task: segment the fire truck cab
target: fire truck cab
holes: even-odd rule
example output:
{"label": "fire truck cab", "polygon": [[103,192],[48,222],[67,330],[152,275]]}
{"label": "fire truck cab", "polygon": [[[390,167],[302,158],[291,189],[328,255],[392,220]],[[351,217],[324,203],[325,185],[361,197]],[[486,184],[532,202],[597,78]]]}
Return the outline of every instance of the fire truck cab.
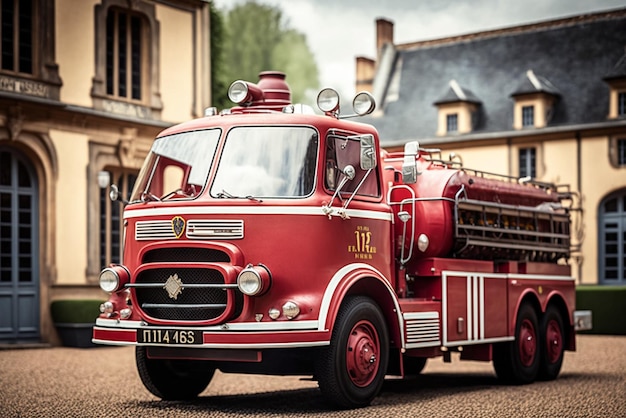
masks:
{"label": "fire truck cab", "polygon": [[[136,346],[136,364],[142,382],[150,392],[161,399],[189,399],[198,396],[209,384],[215,372],[313,376],[324,395],[340,408],[367,406],[379,392],[386,376],[406,377],[420,373],[429,358],[460,352],[460,359],[492,361],[498,377],[507,382],[522,383],[558,377],[565,350],[575,350],[575,330],[591,326],[589,312],[575,312],[575,283],[567,263],[570,249],[570,193],[566,188],[466,169],[455,159],[442,160],[437,150],[424,149],[412,141],[398,154],[381,150],[376,129],[340,114],[338,94],[327,88],[317,96],[321,113],[291,102],[289,88],[282,73],[265,71],[257,84],[234,81],[228,93],[237,106],[221,112],[209,108],[205,117],[168,128],[156,138],[127,202],[111,185],[111,198],[125,203],[123,263],[102,269],[100,287],[110,294],[93,329],[94,343]],[[354,117],[371,113],[375,105],[371,95],[362,92],[353,99]]]}

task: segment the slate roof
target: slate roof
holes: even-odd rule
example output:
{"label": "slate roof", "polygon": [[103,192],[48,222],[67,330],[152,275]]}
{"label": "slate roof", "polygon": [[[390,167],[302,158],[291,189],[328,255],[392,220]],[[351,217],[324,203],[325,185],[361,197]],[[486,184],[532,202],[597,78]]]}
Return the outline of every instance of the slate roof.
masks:
{"label": "slate roof", "polygon": [[534,93],[547,93],[556,96],[560,95],[559,91],[554,86],[550,81],[543,77],[535,74],[533,70],[528,70],[517,88],[512,92],[511,96],[515,96]]}
{"label": "slate roof", "polygon": [[[425,140],[431,144],[441,140],[436,137],[438,111],[435,103],[451,98],[449,90],[451,80],[455,80],[481,104],[481,122],[471,134],[506,132],[512,131],[514,99],[512,95],[538,88],[527,75],[530,69],[540,83],[540,90],[560,96],[549,126],[562,126],[606,122],[609,106],[609,87],[604,78],[613,74],[626,75],[625,47],[626,43],[626,8],[613,11],[463,36],[437,41],[430,41],[394,46],[390,63],[379,63],[379,70],[374,81],[379,110],[382,102],[383,110],[366,119],[379,130],[382,146],[399,145],[411,140]],[[391,85],[399,78],[399,85]]]}
{"label": "slate roof", "polygon": [[457,80],[451,80],[449,83],[449,87],[443,96],[434,103],[435,105],[447,103],[460,102],[468,102],[480,104],[480,100],[469,90],[462,87],[455,81]]}

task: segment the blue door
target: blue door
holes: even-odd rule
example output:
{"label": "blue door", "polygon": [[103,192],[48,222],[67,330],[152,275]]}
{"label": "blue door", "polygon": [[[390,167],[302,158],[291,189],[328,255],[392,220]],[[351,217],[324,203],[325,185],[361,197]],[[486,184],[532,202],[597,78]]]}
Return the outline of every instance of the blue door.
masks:
{"label": "blue door", "polygon": [[34,170],[28,160],[15,150],[0,147],[0,343],[37,341],[40,337],[39,271],[38,236],[38,186]]}
{"label": "blue door", "polygon": [[599,217],[599,281],[601,284],[626,285],[626,189],[622,189],[604,199],[600,206]]}

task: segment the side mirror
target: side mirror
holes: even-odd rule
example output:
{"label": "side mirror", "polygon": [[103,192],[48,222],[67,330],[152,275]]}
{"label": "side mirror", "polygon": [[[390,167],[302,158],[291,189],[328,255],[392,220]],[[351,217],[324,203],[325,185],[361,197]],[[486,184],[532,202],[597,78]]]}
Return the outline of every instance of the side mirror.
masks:
{"label": "side mirror", "polygon": [[114,184],[113,183],[110,187],[109,197],[111,201],[118,201],[124,204],[125,205],[129,203],[129,202],[121,197],[118,186]]}
{"label": "side mirror", "polygon": [[406,144],[404,154],[404,160],[402,166],[402,178],[404,184],[413,184],[417,182],[418,171],[417,170],[416,158],[419,152],[419,145],[417,141],[413,141]]}
{"label": "side mirror", "polygon": [[376,167],[377,161],[375,149],[374,136],[371,134],[360,136],[360,165],[361,169],[366,170],[370,170]]}

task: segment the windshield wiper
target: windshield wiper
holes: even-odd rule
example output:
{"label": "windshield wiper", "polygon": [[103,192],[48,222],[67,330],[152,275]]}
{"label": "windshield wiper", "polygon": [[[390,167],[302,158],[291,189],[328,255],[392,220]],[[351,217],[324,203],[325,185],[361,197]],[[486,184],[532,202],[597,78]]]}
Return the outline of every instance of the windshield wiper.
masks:
{"label": "windshield wiper", "polygon": [[230,193],[222,189],[222,191],[216,194],[216,197],[219,198],[238,199],[243,198],[259,202],[262,202],[262,200],[251,195],[243,196],[237,196]]}

